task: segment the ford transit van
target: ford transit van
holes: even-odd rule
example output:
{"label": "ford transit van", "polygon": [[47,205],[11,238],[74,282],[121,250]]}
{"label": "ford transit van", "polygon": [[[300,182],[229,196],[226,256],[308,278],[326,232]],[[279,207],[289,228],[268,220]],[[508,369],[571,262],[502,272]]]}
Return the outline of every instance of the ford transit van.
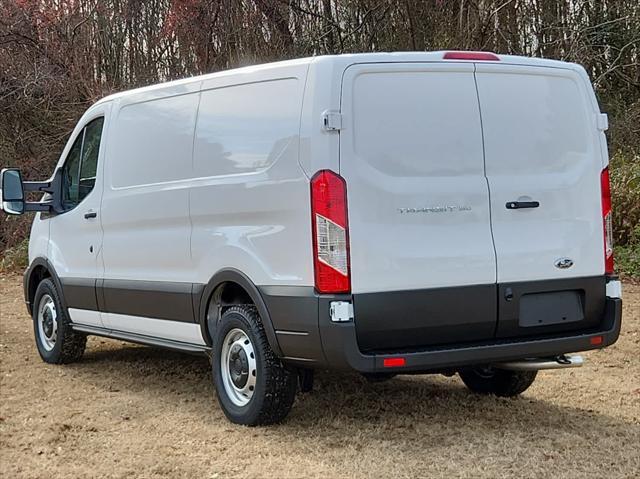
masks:
{"label": "ford transit van", "polygon": [[[472,391],[512,397],[529,388],[539,370],[580,366],[583,358],[573,353],[609,346],[618,339],[621,321],[621,286],[613,271],[606,115],[601,113],[585,69],[576,64],[479,52],[429,52],[324,56],[249,67],[151,86],[108,96],[87,109],[73,132],[50,179],[39,182],[23,182],[18,169],[2,170],[2,207],[8,215],[36,211],[29,243],[29,266],[24,277],[24,292],[41,358],[52,364],[80,360],[89,334],[210,355],[216,394],[229,420],[250,426],[281,421],[291,409],[297,390],[311,388],[313,369],[355,370],[376,381],[407,373],[457,373]],[[25,201],[28,192],[42,193],[40,202]]]}

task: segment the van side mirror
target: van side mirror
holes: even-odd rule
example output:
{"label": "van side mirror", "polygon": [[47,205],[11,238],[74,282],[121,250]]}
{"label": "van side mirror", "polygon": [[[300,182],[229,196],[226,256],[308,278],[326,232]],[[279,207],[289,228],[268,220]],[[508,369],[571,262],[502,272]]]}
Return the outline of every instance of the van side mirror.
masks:
{"label": "van side mirror", "polygon": [[13,168],[4,168],[0,173],[0,189],[1,209],[8,214],[17,215],[24,213],[25,209],[24,189],[20,170]]}

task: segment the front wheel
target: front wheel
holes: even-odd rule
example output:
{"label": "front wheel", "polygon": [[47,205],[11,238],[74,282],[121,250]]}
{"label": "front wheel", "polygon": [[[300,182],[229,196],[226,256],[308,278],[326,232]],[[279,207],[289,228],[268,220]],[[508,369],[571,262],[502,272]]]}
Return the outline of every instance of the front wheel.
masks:
{"label": "front wheel", "polygon": [[511,397],[520,394],[529,388],[534,381],[537,375],[537,371],[514,371],[494,368],[487,366],[473,366],[459,371],[459,375],[466,386],[472,391],[484,394],[493,394],[503,397]]}
{"label": "front wheel", "polygon": [[296,371],[284,365],[271,350],[256,308],[252,306],[239,305],[231,307],[224,312],[216,328],[213,340],[213,378],[219,403],[228,419],[235,423],[252,426],[272,424],[282,421],[289,412],[295,399],[297,375]]}
{"label": "front wheel", "polygon": [[36,344],[39,354],[45,362],[55,364],[70,363],[79,360],[85,351],[87,336],[73,330],[66,312],[61,303],[59,294],[53,282],[49,279],[43,279],[37,287],[34,299],[33,314],[33,322]]}

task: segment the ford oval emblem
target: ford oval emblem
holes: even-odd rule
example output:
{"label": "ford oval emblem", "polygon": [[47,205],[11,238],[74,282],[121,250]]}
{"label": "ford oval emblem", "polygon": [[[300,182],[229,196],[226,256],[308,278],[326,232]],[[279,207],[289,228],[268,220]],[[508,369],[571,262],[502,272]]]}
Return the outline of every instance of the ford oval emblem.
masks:
{"label": "ford oval emblem", "polygon": [[559,259],[554,263],[556,268],[563,269],[567,269],[573,266],[573,260],[569,258],[564,257]]}

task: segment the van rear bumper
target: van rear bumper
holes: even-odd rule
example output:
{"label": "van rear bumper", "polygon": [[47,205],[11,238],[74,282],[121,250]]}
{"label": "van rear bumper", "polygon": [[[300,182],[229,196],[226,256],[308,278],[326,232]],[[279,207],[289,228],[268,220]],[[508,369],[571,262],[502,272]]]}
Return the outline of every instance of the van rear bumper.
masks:
{"label": "van rear bumper", "polygon": [[[618,298],[607,298],[601,327],[591,331],[534,339],[504,339],[481,343],[445,346],[421,350],[384,352],[368,354],[363,354],[358,347],[354,323],[332,323],[328,321],[321,326],[322,345],[329,366],[338,369],[350,369],[365,373],[378,372],[412,373],[419,372],[435,372],[454,369],[471,364],[488,364],[526,358],[556,356],[562,354],[602,348],[615,343],[620,333],[622,310],[622,300]],[[384,367],[384,359],[404,357],[404,366],[392,368]],[[603,338],[594,345],[591,339],[598,336]]]}
{"label": "van rear bumper", "polygon": [[[268,286],[259,288],[270,315],[284,360],[298,366],[360,371],[364,373],[383,372],[406,373],[451,371],[466,365],[495,363],[528,358],[557,356],[563,354],[603,348],[615,343],[620,333],[622,310],[621,298],[606,297],[601,319],[596,327],[582,330],[531,337],[494,338],[490,340],[474,342],[456,342],[444,345],[426,346],[422,348],[367,351],[363,352],[359,347],[355,322],[331,322],[328,312],[332,301],[351,301],[351,295],[329,296],[315,294],[312,288],[302,287],[280,287]],[[385,358],[404,358],[404,366],[392,368],[383,366]],[[592,339],[601,336],[597,341]]]}

